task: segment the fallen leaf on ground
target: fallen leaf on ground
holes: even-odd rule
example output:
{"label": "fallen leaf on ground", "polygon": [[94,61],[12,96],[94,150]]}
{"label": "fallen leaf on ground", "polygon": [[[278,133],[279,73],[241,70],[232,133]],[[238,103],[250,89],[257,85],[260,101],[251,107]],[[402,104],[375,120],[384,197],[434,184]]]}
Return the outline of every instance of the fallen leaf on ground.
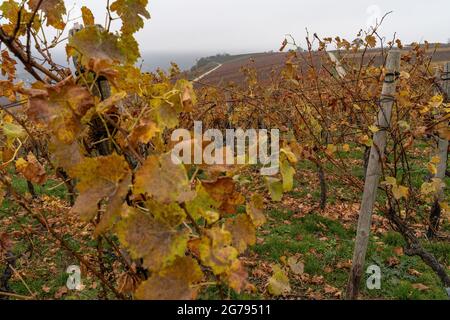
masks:
{"label": "fallen leaf on ground", "polygon": [[304,270],[304,264],[298,257],[292,256],[288,258],[287,263],[290,268],[292,271],[294,273],[298,275],[303,274]]}
{"label": "fallen leaf on ground", "polygon": [[412,286],[413,288],[418,290],[421,291],[425,291],[430,289],[429,287],[421,283],[416,283],[418,284],[413,284]]}

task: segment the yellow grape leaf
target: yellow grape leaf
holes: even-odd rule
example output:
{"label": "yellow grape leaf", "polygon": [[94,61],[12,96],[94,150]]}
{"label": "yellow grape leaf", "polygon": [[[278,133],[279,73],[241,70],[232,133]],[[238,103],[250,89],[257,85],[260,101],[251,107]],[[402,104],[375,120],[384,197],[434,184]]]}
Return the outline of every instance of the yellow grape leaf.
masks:
{"label": "yellow grape leaf", "polygon": [[217,275],[226,272],[237,258],[238,254],[237,249],[231,246],[232,238],[231,233],[219,227],[216,226],[205,231],[205,235],[201,239],[199,246],[200,259],[204,265],[209,267],[212,269],[213,273]]}
{"label": "yellow grape leaf", "polygon": [[256,242],[256,230],[250,218],[247,214],[241,214],[233,218],[227,219],[225,222],[225,229],[231,233],[232,239],[232,243],[233,247],[237,249],[239,253],[243,253],[247,248],[249,246],[253,246]]}
{"label": "yellow grape leaf", "polygon": [[409,123],[403,120],[399,120],[401,121],[398,121],[398,125],[401,126],[399,127],[405,130],[409,130],[410,128],[410,127]]}
{"label": "yellow grape leaf", "polygon": [[348,144],[344,144],[342,147],[342,151],[347,152],[351,151],[350,150],[350,146]]}
{"label": "yellow grape leaf", "polygon": [[88,7],[84,6],[82,6],[81,9],[84,26],[91,26],[95,24],[94,17],[91,11]]}
{"label": "yellow grape leaf", "polygon": [[198,183],[196,187],[196,195],[194,199],[185,203],[185,207],[188,212],[194,219],[198,219],[202,217],[206,219],[208,223],[213,223],[215,219],[209,212],[213,211],[219,208],[220,204],[217,200],[216,202],[205,189],[201,183]]}
{"label": "yellow grape leaf", "polygon": [[184,256],[187,248],[188,234],[184,231],[180,231],[161,221],[154,218],[148,214],[137,210],[132,210],[131,213],[117,224],[117,234],[120,241],[130,251],[131,255],[134,259],[143,258],[143,266],[151,271],[155,271],[171,263],[179,256]]}
{"label": "yellow grape leaf", "polygon": [[280,150],[280,154],[284,154],[289,162],[295,164],[298,160],[296,156],[291,150],[289,147],[285,147]]}
{"label": "yellow grape leaf", "polygon": [[284,160],[285,161],[282,161],[280,165],[280,169],[283,180],[283,191],[286,192],[291,191],[293,188],[293,180],[295,173],[295,169],[290,165],[288,161]]}
{"label": "yellow grape leaf", "polygon": [[76,188],[80,192],[73,207],[72,211],[80,215],[85,220],[90,220],[97,214],[98,208],[98,203],[105,198],[109,196],[109,201],[116,196],[123,196],[115,193],[124,188],[119,188],[119,184],[130,174],[130,169],[125,159],[121,156],[114,153],[111,155],[92,158],[85,158],[79,163],[68,171],[73,178],[79,179]]}
{"label": "yellow grape leaf", "polygon": [[283,193],[283,184],[279,179],[271,177],[264,177],[267,187],[268,185],[269,192],[273,201],[281,201]]}
{"label": "yellow grape leaf", "polygon": [[204,213],[204,217],[206,221],[208,224],[212,224],[216,222],[220,219],[220,214],[216,211],[209,210]]}
{"label": "yellow grape leaf", "polygon": [[325,152],[330,156],[331,156],[337,151],[337,147],[333,144],[328,144],[326,149]]}
{"label": "yellow grape leaf", "polygon": [[96,112],[99,113],[103,114],[107,112],[121,100],[125,98],[128,94],[124,91],[121,91],[114,94],[108,98],[102,101],[96,105]]}
{"label": "yellow grape leaf", "polygon": [[[440,206],[443,213],[443,215],[449,222],[450,220],[450,205],[446,202],[439,202]],[[0,197],[1,199],[1,194]],[[1,200],[0,203],[1,205]]]}
{"label": "yellow grape leaf", "polygon": [[127,139],[132,146],[136,147],[138,143],[146,144],[149,143],[152,138],[156,136],[157,133],[161,132],[160,128],[158,127],[156,123],[149,119],[141,119],[137,125],[133,129],[130,133]]}
{"label": "yellow grape leaf", "polygon": [[384,184],[392,186],[397,185],[397,181],[395,177],[391,177],[389,176],[384,179],[387,179],[383,182]]}
{"label": "yellow grape leaf", "polygon": [[395,199],[399,200],[399,199],[403,197],[403,198],[407,198],[409,194],[409,190],[407,187],[400,185],[396,185],[392,187],[392,191]]}
{"label": "yellow grape leaf", "polygon": [[268,283],[268,288],[267,286],[268,292],[272,295],[277,296],[284,295],[290,292],[291,288],[289,283],[289,279],[287,275],[282,269],[279,265],[275,264],[276,265],[272,265],[272,267],[273,275],[269,278]]}
{"label": "yellow grape leaf", "polygon": [[436,155],[432,157],[430,161],[430,163],[434,164],[436,165],[440,163],[440,156]]}
{"label": "yellow grape leaf", "polygon": [[407,187],[400,185],[397,184],[397,181],[395,177],[392,177],[388,176],[385,181],[382,182],[382,184],[388,185],[392,187],[392,191],[394,198],[398,200],[402,198],[402,197],[407,198],[409,194],[409,190]]}
{"label": "yellow grape leaf", "polygon": [[84,28],[71,36],[66,49],[68,56],[77,56],[80,63],[88,70],[92,70],[98,74],[102,74],[113,80],[117,75],[117,71],[112,68],[117,64],[122,64],[126,63],[131,64],[135,62],[137,53],[130,50],[129,43],[123,43],[121,39],[117,35],[101,29],[94,25]]}
{"label": "yellow grape leaf", "polygon": [[216,201],[219,205],[218,209],[222,212],[229,214],[236,214],[237,206],[245,203],[245,198],[236,189],[236,184],[232,177],[220,177],[213,181],[202,181],[202,185],[214,201]]}
{"label": "yellow grape leaf", "polygon": [[121,19],[122,23],[121,31],[126,34],[131,34],[139,30],[144,26],[144,22],[142,18],[150,19],[150,15],[146,8],[149,0],[117,0],[112,3],[110,7],[111,11],[116,12]]}
{"label": "yellow grape leaf", "polygon": [[166,204],[174,201],[183,202],[190,200],[194,194],[190,189],[190,186],[184,165],[180,164],[174,164],[171,157],[171,152],[169,152],[159,156],[153,155],[147,158],[141,167],[137,171],[135,175],[134,192],[136,194],[147,194],[157,201]]}
{"label": "yellow grape leaf", "polygon": [[444,99],[442,95],[437,94],[432,97],[429,102],[429,106],[432,108],[439,108],[437,107],[441,106],[444,101]]}
{"label": "yellow grape leaf", "polygon": [[27,160],[20,158],[16,161],[15,166],[16,166],[16,170],[20,173],[29,181],[36,184],[41,185],[45,182],[47,178],[46,176],[46,172],[44,168],[38,161],[34,154],[30,152],[27,156]]}
{"label": "yellow grape leaf", "polygon": [[3,133],[6,137],[12,141],[13,140],[17,138],[23,138],[27,135],[25,130],[20,126],[16,124],[8,122],[4,122],[0,127],[2,129]]}
{"label": "yellow grape leaf", "polygon": [[421,186],[421,194],[427,196],[431,194],[437,194],[441,189],[445,187],[445,183],[440,179],[438,178],[432,178],[432,181],[430,182],[424,182]]}
{"label": "yellow grape leaf", "polygon": [[174,89],[179,91],[180,92],[180,96],[175,99],[179,101],[171,101],[174,103],[180,105],[180,107],[179,111],[188,112],[192,112],[193,110],[193,106],[197,103],[197,99],[195,93],[192,83],[186,80],[182,79],[177,81],[174,87]]}
{"label": "yellow grape leaf", "polygon": [[375,125],[371,125],[367,128],[373,133],[375,133],[379,131],[380,129]]}
{"label": "yellow grape leaf", "polygon": [[266,216],[265,216],[263,211],[264,207],[263,198],[260,194],[254,194],[246,205],[246,211],[252,220],[253,224],[257,227],[259,227],[263,225],[266,221]]}
{"label": "yellow grape leaf", "polygon": [[192,257],[177,257],[171,265],[158,272],[153,273],[149,279],[141,283],[135,293],[135,298],[142,300],[183,300],[196,299],[198,289],[192,286],[203,279],[203,274],[201,269],[197,262]]}
{"label": "yellow grape leaf", "polygon": [[[178,116],[181,111],[177,110],[177,106],[169,103],[166,101],[161,101],[161,103],[155,106],[152,111],[152,116],[158,124],[159,127],[163,129],[166,128],[170,129],[175,127],[179,124],[179,120]],[[158,99],[153,99],[156,100]]]}
{"label": "yellow grape leaf", "polygon": [[368,135],[363,135],[358,138],[358,142],[365,145],[369,147],[371,147],[373,143],[373,141],[374,140],[370,139]]}
{"label": "yellow grape leaf", "polygon": [[[2,21],[2,28],[8,35],[12,35],[16,30],[17,25],[19,25],[19,29],[17,31],[17,36],[21,36],[26,34],[27,24],[22,23],[18,24],[19,20],[19,12],[21,12],[20,17],[20,21],[30,21],[32,17],[32,13],[27,10],[24,6],[20,6],[20,4],[13,0],[3,1],[0,5],[0,9],[2,18],[9,20],[9,24],[7,24]],[[39,15],[36,15],[32,24],[32,28],[37,32],[41,27]]]}
{"label": "yellow grape leaf", "polygon": [[[29,0],[28,3],[29,6],[32,11],[36,10],[37,8],[43,12],[47,20],[47,26],[52,26],[57,29],[64,29],[65,25],[63,20],[63,16],[66,15],[66,10],[64,0]],[[39,3],[40,4],[39,9],[38,7]]]}
{"label": "yellow grape leaf", "polygon": [[400,74],[400,78],[404,79],[408,79],[410,78],[410,74],[409,73],[405,71],[401,71]]}
{"label": "yellow grape leaf", "polygon": [[375,36],[371,35],[367,35],[365,39],[367,44],[368,44],[369,47],[374,48],[376,45],[376,40]]}
{"label": "yellow grape leaf", "polygon": [[126,62],[130,64],[135,63],[141,55],[140,56],[139,45],[135,38],[130,34],[123,34],[119,40],[119,44],[123,51],[126,57]]}
{"label": "yellow grape leaf", "polygon": [[430,161],[427,165],[427,168],[432,175],[436,175],[437,173],[437,169],[435,164],[431,162]]}
{"label": "yellow grape leaf", "polygon": [[172,202],[168,204],[163,204],[150,199],[146,201],[146,207],[156,219],[163,221],[171,226],[175,227],[181,224],[185,220],[186,216],[185,211],[181,208],[179,204],[175,202]]}

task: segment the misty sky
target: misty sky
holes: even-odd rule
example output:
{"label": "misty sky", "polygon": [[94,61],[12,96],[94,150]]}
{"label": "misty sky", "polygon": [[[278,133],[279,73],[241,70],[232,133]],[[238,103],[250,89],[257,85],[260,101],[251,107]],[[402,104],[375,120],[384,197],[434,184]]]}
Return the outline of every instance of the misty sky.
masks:
{"label": "misty sky", "polygon": [[[449,0],[416,1],[400,0],[391,1],[383,0],[348,0],[344,1],[322,0],[309,1],[291,0],[149,0],[148,9],[152,16],[143,29],[136,36],[143,52],[192,52],[213,53],[224,52],[235,53],[277,50],[286,33],[292,34],[302,45],[306,26],[312,33],[317,32],[321,37],[338,35],[349,39],[353,38],[360,28],[366,28],[368,23],[375,17],[389,11],[394,11],[386,20],[381,30],[382,34],[390,38],[395,31],[405,43],[427,40],[435,42],[447,42],[450,37]],[[105,0],[67,0],[66,4],[68,9],[75,3],[77,8],[86,5],[93,9],[94,15],[103,17],[96,22],[103,23]],[[79,10],[74,9],[72,17],[80,16]]]}

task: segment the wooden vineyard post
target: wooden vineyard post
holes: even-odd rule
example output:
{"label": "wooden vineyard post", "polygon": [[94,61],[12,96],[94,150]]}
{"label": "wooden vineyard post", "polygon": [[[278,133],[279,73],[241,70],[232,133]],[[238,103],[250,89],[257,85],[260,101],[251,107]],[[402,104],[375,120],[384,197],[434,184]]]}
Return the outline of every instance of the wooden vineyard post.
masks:
{"label": "wooden vineyard post", "polygon": [[[447,168],[447,164],[449,141],[440,137],[437,134],[435,137],[437,145],[437,149],[435,154],[440,157],[440,161],[436,168],[437,170],[433,178],[437,178],[443,181],[445,177]],[[429,238],[433,238],[438,230],[441,213],[440,203],[443,199],[444,195],[444,186],[439,192],[436,197],[430,213],[429,229],[428,230],[427,235]],[[450,102],[450,62],[447,62],[444,68],[444,72],[441,76],[442,80],[441,85],[444,97],[444,102]]]}
{"label": "wooden vineyard post", "polygon": [[394,50],[389,52],[386,63],[386,74],[382,90],[380,102],[380,108],[377,119],[377,126],[380,130],[374,133],[372,146],[370,152],[361,205],[359,215],[352,265],[348,282],[346,296],[347,299],[356,299],[359,291],[359,285],[363,270],[369,238],[372,214],[382,171],[382,161],[387,138],[387,131],[390,126],[391,115],[394,102],[394,96],[396,89],[396,82],[400,68],[400,59],[401,55],[400,51]]}

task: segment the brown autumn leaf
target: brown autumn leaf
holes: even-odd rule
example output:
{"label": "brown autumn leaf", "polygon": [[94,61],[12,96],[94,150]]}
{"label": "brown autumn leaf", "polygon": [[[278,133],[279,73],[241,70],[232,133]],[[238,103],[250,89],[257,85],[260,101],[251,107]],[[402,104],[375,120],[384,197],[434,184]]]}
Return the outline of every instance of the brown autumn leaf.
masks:
{"label": "brown autumn leaf", "polygon": [[235,260],[228,271],[225,274],[224,279],[232,289],[239,293],[251,287],[251,284],[247,281],[248,275],[247,271],[243,264],[240,260]]}
{"label": "brown autumn leaf", "polygon": [[91,11],[88,7],[84,6],[82,6],[81,9],[84,26],[91,26],[95,24],[94,17]]}
{"label": "brown autumn leaf", "polygon": [[94,25],[82,29],[70,37],[66,50],[68,56],[74,56],[79,58],[78,61],[88,70],[93,71],[99,75],[103,75],[113,82],[118,75],[117,71],[114,67],[120,64],[132,64],[139,57],[138,49],[131,36],[121,38],[116,34],[111,33]]}
{"label": "brown autumn leaf", "polygon": [[389,257],[386,262],[387,262],[387,265],[391,267],[395,266],[399,264],[400,264],[400,260],[397,257],[393,256],[391,257]]}
{"label": "brown autumn leaf", "polygon": [[143,266],[151,270],[157,270],[173,262],[177,256],[184,256],[185,252],[187,248],[188,236],[187,232],[177,230],[165,223],[154,218],[148,214],[135,209],[130,208],[128,216],[117,224],[117,234],[121,243],[130,251],[132,257],[136,259],[143,258]]}
{"label": "brown autumn leaf", "polygon": [[350,260],[343,261],[339,261],[336,265],[336,268],[339,269],[350,269],[352,265],[352,260],[348,259]]}
{"label": "brown autumn leaf", "polygon": [[203,186],[213,199],[219,203],[219,209],[223,212],[229,214],[235,214],[237,205],[243,204],[245,201],[245,199],[236,189],[235,183],[231,177],[220,177],[214,181],[203,181]]}
{"label": "brown autumn leaf", "polygon": [[[21,36],[26,34],[27,30],[27,24],[18,22],[25,21],[31,21],[33,13],[28,10],[17,1],[13,0],[5,0],[0,3],[0,9],[2,18],[2,26],[1,26],[6,34],[11,35],[15,32],[17,32],[17,36]],[[34,31],[38,31],[41,27],[41,20],[38,14],[33,19],[32,28]],[[10,23],[4,23],[4,20],[8,20]],[[20,21],[18,20],[20,15]]]}
{"label": "brown autumn leaf", "polygon": [[394,253],[398,256],[403,256],[404,252],[403,248],[401,247],[395,247],[393,250]]}
{"label": "brown autumn leaf", "polygon": [[413,288],[418,290],[421,291],[426,291],[430,289],[429,287],[421,283],[415,283],[417,284],[412,284],[412,286]]}
{"label": "brown autumn leaf", "polygon": [[87,89],[76,84],[72,76],[54,85],[49,85],[42,89],[24,89],[20,91],[29,97],[29,105],[27,111],[28,117],[34,122],[44,126],[52,131],[57,139],[62,142],[68,144],[72,143],[77,137],[80,132],[80,120],[90,108],[94,107],[94,98]]}
{"label": "brown autumn leaf", "polygon": [[139,284],[139,280],[128,272],[124,272],[118,277],[117,281],[118,291],[125,294],[131,293],[135,291]]}
{"label": "brown autumn leaf", "polygon": [[0,67],[1,73],[3,76],[7,75],[8,79],[8,80],[12,80],[15,78],[16,72],[16,61],[10,57],[9,53],[6,49],[1,52],[1,62]]}
{"label": "brown autumn leaf", "polygon": [[31,10],[37,10],[35,9],[41,10],[44,14],[47,20],[47,26],[52,26],[57,29],[62,29],[66,26],[63,20],[63,16],[66,14],[66,10],[64,0],[28,0],[28,4]]}
{"label": "brown autumn leaf", "polygon": [[144,118],[140,120],[138,124],[134,127],[127,138],[132,147],[136,147],[138,143],[146,144],[150,142],[151,139],[155,137],[157,133],[161,131],[155,122],[149,119]]}
{"label": "brown autumn leaf", "polygon": [[299,275],[303,274],[304,272],[304,264],[299,258],[295,256],[292,256],[287,259],[287,264],[294,274]]}
{"label": "brown autumn leaf", "polygon": [[266,216],[265,216],[263,211],[264,207],[263,198],[260,194],[254,194],[249,201],[246,206],[246,211],[249,216],[250,216],[255,226],[258,227],[262,226],[266,221]]}
{"label": "brown autumn leaf", "polygon": [[131,181],[132,177],[131,174],[127,174],[116,186],[115,190],[111,194],[108,199],[108,202],[106,206],[103,214],[94,231],[94,236],[97,236],[106,231],[114,224],[120,215],[122,208],[131,185]]}
{"label": "brown autumn leaf", "polygon": [[418,276],[422,275],[422,273],[412,268],[408,269],[407,272],[411,275],[418,277]]}
{"label": "brown autumn leaf", "polygon": [[81,163],[84,158],[81,147],[78,143],[78,141],[73,141],[72,143],[68,144],[63,143],[54,136],[49,139],[48,147],[50,152],[50,159],[52,163],[59,167],[64,168],[68,172],[74,167]]}
{"label": "brown autumn leaf", "polygon": [[50,292],[51,288],[49,286],[45,285],[44,284],[41,288],[43,292],[48,293]]}
{"label": "brown autumn leaf", "polygon": [[12,249],[13,244],[10,237],[9,236],[6,232],[0,232],[0,253],[2,252],[6,252]]}
{"label": "brown autumn leaf", "polygon": [[85,158],[78,164],[69,170],[69,174],[74,178],[79,179],[76,188],[80,192],[71,211],[78,214],[86,221],[91,219],[98,213],[98,205],[101,200],[108,198],[107,210],[111,210],[113,212],[107,212],[105,220],[99,228],[103,231],[121,206],[118,205],[124,198],[128,187],[130,170],[127,161],[121,156],[114,153],[110,155],[91,158]]}
{"label": "brown autumn leaf", "polygon": [[186,170],[183,164],[174,164],[171,157],[171,152],[169,152],[159,156],[154,155],[147,158],[143,164],[138,170],[135,175],[134,194],[147,194],[155,200],[164,204],[167,204],[174,201],[181,202],[189,201],[195,196],[195,192],[191,191],[189,182]]}
{"label": "brown autumn leaf", "polygon": [[204,265],[210,267],[216,275],[222,274],[228,270],[238,256],[238,252],[237,249],[231,246],[232,240],[231,233],[224,229],[216,226],[205,231],[205,235],[201,239],[199,246],[200,259]]}
{"label": "brown autumn leaf", "polygon": [[178,257],[171,265],[166,267],[158,273],[153,273],[149,279],[143,282],[136,291],[135,296],[137,299],[144,300],[188,300],[196,298],[198,289],[191,285],[198,282],[203,278],[203,274],[199,265],[192,257]]}
{"label": "brown autumn leaf", "polygon": [[327,284],[325,284],[324,289],[324,293],[327,294],[334,294],[332,295],[339,294],[340,296],[340,292],[339,289]]}
{"label": "brown autumn leaf", "polygon": [[61,299],[63,295],[67,294],[68,293],[68,289],[67,286],[62,286],[55,292],[54,297],[56,299]]}
{"label": "brown autumn leaf", "polygon": [[376,40],[375,36],[371,35],[367,35],[365,39],[369,47],[374,48],[376,45]]}
{"label": "brown autumn leaf", "polygon": [[45,182],[47,178],[46,176],[46,172],[44,168],[38,161],[34,154],[30,152],[27,156],[27,159],[20,158],[15,162],[16,170],[20,173],[29,181],[36,184],[41,185]]}
{"label": "brown autumn leaf", "polygon": [[249,246],[253,246],[256,242],[256,230],[251,220],[247,214],[241,214],[233,218],[227,219],[225,222],[225,229],[231,233],[232,239],[232,243],[233,247],[237,249],[239,253],[243,253],[247,248]]}

